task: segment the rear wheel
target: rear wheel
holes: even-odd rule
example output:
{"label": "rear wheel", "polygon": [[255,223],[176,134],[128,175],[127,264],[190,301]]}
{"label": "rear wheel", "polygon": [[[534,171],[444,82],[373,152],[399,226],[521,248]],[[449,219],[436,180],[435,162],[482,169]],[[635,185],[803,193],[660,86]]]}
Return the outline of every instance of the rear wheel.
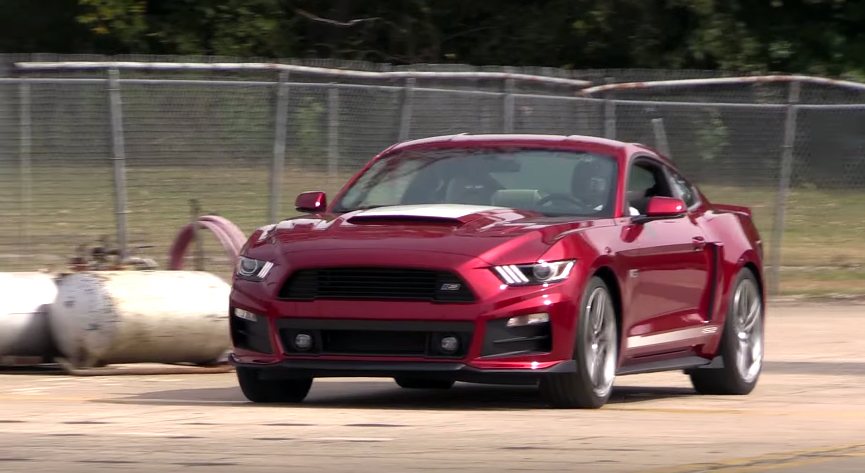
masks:
{"label": "rear wheel", "polygon": [[456,383],[451,380],[421,379],[398,377],[394,380],[400,387],[410,389],[449,389]]}
{"label": "rear wheel", "polygon": [[260,379],[259,370],[242,367],[236,367],[236,374],[242,391],[246,398],[255,403],[297,403],[303,401],[310,390],[313,378],[289,379]]}
{"label": "rear wheel", "polygon": [[692,370],[689,374],[693,386],[699,394],[737,395],[749,394],[755,387],[761,373],[764,349],[764,327],[763,302],[756,276],[747,268],[743,268],[737,276],[728,306],[727,315],[719,348],[719,353],[723,366],[719,368],[700,368]]}
{"label": "rear wheel", "polygon": [[607,402],[611,394],[614,381],[618,354],[618,335],[614,303],[606,284],[600,277],[593,277],[583,295],[578,318],[574,355],[577,366],[576,372],[552,375],[541,379],[540,390],[554,408],[600,408]]}

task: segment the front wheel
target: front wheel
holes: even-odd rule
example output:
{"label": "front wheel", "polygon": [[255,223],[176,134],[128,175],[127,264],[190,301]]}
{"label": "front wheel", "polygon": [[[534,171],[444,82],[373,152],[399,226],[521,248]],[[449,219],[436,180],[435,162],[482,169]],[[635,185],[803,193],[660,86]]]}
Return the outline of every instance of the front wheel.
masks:
{"label": "front wheel", "polygon": [[259,370],[243,367],[236,367],[236,373],[240,387],[246,398],[255,403],[299,403],[305,399],[312,385],[313,378],[287,379],[260,379]]}
{"label": "front wheel", "polygon": [[606,283],[597,276],[592,278],[583,295],[578,318],[574,355],[574,359],[577,363],[577,369],[575,373],[557,374],[541,379],[540,390],[554,408],[587,408],[596,409],[602,407],[609,400],[614,382],[618,353],[618,333],[614,302]]}
{"label": "front wheel", "polygon": [[719,349],[719,354],[723,366],[719,368],[698,368],[688,372],[693,386],[699,394],[734,395],[747,395],[754,389],[761,373],[764,347],[764,332],[763,299],[755,276],[749,269],[743,268],[737,276],[729,304],[723,333]]}

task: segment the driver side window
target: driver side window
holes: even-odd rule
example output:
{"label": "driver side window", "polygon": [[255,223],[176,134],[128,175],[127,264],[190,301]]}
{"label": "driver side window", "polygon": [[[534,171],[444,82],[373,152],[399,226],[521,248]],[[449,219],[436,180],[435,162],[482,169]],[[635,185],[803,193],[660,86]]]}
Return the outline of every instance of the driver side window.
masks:
{"label": "driver side window", "polygon": [[644,158],[635,160],[632,166],[628,177],[626,203],[630,208],[625,208],[626,215],[631,208],[631,215],[635,212],[641,214],[645,214],[649,199],[656,196],[666,196],[671,197],[672,193],[667,180],[660,165]]}

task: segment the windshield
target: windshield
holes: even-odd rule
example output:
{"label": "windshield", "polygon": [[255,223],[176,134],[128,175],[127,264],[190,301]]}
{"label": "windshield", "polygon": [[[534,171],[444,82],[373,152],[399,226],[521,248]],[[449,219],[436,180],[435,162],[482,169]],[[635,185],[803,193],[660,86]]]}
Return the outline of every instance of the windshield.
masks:
{"label": "windshield", "polygon": [[613,216],[617,170],[617,161],[611,156],[571,150],[452,148],[443,150],[403,151],[388,155],[374,163],[345,193],[335,204],[333,211],[342,212],[385,206],[419,204],[463,204],[496,206],[541,213],[550,216],[560,215],[609,217]]}

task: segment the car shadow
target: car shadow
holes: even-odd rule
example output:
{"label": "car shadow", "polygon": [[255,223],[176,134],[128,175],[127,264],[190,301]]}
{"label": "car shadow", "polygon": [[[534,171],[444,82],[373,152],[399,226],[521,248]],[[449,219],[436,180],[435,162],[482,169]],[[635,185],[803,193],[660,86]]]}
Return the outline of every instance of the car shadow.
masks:
{"label": "car shadow", "polygon": [[[265,408],[290,406],[296,408],[395,409],[422,410],[528,410],[549,408],[535,386],[483,385],[459,383],[449,390],[404,389],[391,382],[341,381],[329,380],[315,383],[309,395],[301,404],[255,404],[248,401],[238,387],[190,389],[157,391],[115,399],[96,401],[114,403],[188,405],[241,405]],[[607,404],[622,404],[660,399],[696,396],[692,388],[666,387],[646,387],[616,386]]]}
{"label": "car shadow", "polygon": [[4,365],[0,366],[0,375],[63,375],[67,373],[58,365],[54,364],[41,364],[37,365]]}
{"label": "car shadow", "polygon": [[[378,380],[374,381],[345,379],[317,380],[306,400],[299,404],[253,404],[246,399],[232,379],[232,385],[228,387],[166,390],[91,401],[96,402],[200,406],[205,405],[240,405],[266,408],[276,406],[291,406],[297,408],[315,408],[465,410],[471,409],[514,410],[542,409],[548,407],[535,386],[510,386],[458,383],[450,390],[417,390],[400,388],[391,380]],[[767,361],[764,365],[764,374],[799,374],[833,376],[865,376],[865,363],[809,361]],[[659,399],[684,398],[698,395],[689,387],[616,386],[608,405],[646,402]],[[0,370],[0,374],[39,375],[53,374],[63,376],[63,371],[53,366],[9,368]]]}

